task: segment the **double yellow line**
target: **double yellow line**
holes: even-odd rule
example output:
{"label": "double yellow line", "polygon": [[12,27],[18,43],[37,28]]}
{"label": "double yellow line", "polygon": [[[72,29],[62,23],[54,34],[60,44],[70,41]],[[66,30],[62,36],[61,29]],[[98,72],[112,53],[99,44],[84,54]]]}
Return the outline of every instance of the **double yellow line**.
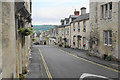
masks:
{"label": "double yellow line", "polygon": [[120,71],[106,66],[99,64],[89,60],[82,58],[72,54],[67,52],[60,49],[59,50],[65,53],[74,57],[82,60],[93,64],[96,65],[97,65],[104,68],[111,70],[115,72],[120,73]]}
{"label": "double yellow line", "polygon": [[51,75],[47,65],[45,60],[40,49],[38,49],[40,53],[40,55],[42,59],[46,72],[47,76],[48,76],[49,80],[53,80],[52,76]]}

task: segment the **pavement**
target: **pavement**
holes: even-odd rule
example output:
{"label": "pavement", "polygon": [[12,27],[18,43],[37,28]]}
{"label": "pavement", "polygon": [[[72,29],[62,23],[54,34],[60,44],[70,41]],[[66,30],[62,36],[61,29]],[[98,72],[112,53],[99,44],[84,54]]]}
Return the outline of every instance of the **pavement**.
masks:
{"label": "pavement", "polygon": [[60,49],[70,53],[78,56],[86,59],[92,61],[106,66],[109,67],[113,68],[120,71],[120,62],[114,61],[107,61],[103,59],[93,56],[89,56],[85,54],[90,52],[89,51],[77,49],[69,48],[60,47],[56,45],[53,46],[60,48],[58,49]]}
{"label": "pavement", "polygon": [[30,63],[28,67],[29,72],[28,73],[26,76],[26,78],[33,78],[33,80],[36,78],[47,78],[46,72],[42,61],[40,55],[40,54],[37,47],[35,45],[33,48],[32,46],[32,50],[31,48],[32,52],[30,60]]}
{"label": "pavement", "polygon": [[[30,61],[31,61],[31,62],[28,68],[29,69],[29,73],[28,73],[26,78],[51,78],[56,80],[56,78],[60,78],[61,80],[61,78],[65,80],[65,79],[70,78],[74,79],[77,78],[77,80],[79,79],[82,74],[86,73],[90,73],[92,74],[104,76],[110,78],[118,78],[119,74],[118,71],[110,68],[93,62],[86,59],[81,58],[77,56],[77,53],[79,51],[70,49],[55,46],[53,45],[33,45],[32,49],[32,53]],[[83,51],[84,54],[86,52],[84,51]],[[73,51],[77,51],[75,52]],[[82,51],[80,52],[82,53]],[[64,49],[66,50],[63,50]]]}

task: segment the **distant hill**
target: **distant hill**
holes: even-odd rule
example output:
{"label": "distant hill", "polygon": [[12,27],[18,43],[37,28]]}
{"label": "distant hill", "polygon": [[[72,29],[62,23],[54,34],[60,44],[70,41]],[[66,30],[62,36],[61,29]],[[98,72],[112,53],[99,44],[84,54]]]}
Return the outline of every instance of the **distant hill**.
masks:
{"label": "distant hill", "polygon": [[40,31],[46,31],[52,29],[50,28],[54,28],[54,25],[33,25],[33,27],[36,31],[36,33],[40,33]]}

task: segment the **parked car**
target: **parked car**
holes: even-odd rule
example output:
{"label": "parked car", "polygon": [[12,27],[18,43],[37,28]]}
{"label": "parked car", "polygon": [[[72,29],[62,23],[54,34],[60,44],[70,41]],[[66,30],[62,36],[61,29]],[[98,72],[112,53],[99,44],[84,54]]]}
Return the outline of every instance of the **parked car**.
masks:
{"label": "parked car", "polygon": [[39,42],[35,42],[34,45],[40,45],[40,43]]}

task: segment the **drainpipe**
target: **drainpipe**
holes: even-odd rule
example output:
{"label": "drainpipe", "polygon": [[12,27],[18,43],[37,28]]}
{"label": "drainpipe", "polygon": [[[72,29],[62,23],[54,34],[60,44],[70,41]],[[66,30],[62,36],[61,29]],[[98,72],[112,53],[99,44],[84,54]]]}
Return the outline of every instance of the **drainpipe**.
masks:
{"label": "drainpipe", "polygon": [[70,48],[71,46],[71,22],[70,24]]}

